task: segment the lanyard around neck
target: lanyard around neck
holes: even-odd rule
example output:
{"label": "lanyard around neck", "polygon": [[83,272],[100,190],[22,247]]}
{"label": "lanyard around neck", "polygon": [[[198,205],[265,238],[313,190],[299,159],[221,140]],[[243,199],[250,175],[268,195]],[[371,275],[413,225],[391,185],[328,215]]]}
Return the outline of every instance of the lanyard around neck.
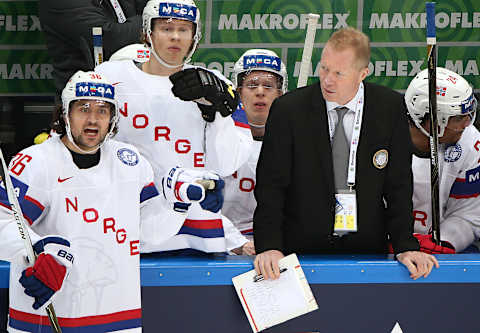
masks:
{"label": "lanyard around neck", "polygon": [[358,147],[361,128],[364,103],[364,87],[362,82],[359,87],[359,96],[356,102],[355,109],[355,116],[350,147],[350,151],[348,169],[347,180],[347,184],[351,190],[355,186],[356,178],[356,159]]}
{"label": "lanyard around neck", "polygon": [[124,13],[122,9],[118,0],[110,0],[110,2],[116,14],[118,21],[118,23],[122,23],[126,22],[126,18]]}

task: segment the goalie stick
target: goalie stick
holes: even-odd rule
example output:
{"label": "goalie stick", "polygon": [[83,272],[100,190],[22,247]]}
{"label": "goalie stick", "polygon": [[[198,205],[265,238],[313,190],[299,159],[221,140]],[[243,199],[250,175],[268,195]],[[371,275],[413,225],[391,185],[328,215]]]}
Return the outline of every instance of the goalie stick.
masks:
{"label": "goalie stick", "polygon": [[[16,195],[14,189],[2,151],[0,148],[0,157],[2,166],[0,169],[0,180],[2,180],[6,190],[9,203],[10,203],[12,212],[18,228],[20,236],[24,242],[24,244],[29,262],[32,266],[35,263],[36,259],[32,244],[23,216],[23,214]],[[46,308],[47,313],[52,329],[54,333],[61,333],[62,331],[57,319],[52,302]]]}
{"label": "goalie stick", "polygon": [[426,2],[427,34],[427,61],[429,88],[429,104],[430,126],[430,158],[431,194],[432,228],[432,239],[436,244],[440,244],[440,224],[439,201],[439,175],[438,152],[438,130],[437,101],[436,94],[437,90],[436,79],[437,54],[436,39],[435,16],[435,2]]}
{"label": "goalie stick", "polygon": [[297,88],[306,86],[309,74],[310,65],[313,48],[313,45],[315,40],[316,28],[319,17],[319,15],[310,13],[308,15],[308,22],[302,57],[299,73]]}

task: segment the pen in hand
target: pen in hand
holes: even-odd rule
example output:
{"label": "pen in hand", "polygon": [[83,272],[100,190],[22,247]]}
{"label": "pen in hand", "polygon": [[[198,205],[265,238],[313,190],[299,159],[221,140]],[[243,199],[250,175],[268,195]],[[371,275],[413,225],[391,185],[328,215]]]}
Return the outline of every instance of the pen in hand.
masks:
{"label": "pen in hand", "polygon": [[[264,278],[262,274],[257,274],[259,275],[255,275],[253,279],[253,282],[259,282],[264,280]],[[288,270],[286,269],[288,268],[281,268],[280,271],[280,273],[282,273]]]}

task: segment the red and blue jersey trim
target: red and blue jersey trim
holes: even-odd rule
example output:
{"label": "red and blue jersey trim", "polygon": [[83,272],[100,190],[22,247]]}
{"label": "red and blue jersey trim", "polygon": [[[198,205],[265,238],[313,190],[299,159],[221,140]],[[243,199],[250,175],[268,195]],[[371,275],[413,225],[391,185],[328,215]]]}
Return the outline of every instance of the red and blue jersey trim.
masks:
{"label": "red and blue jersey trim", "polygon": [[[108,314],[75,318],[66,318],[58,317],[59,324],[62,328],[62,332],[67,333],[83,333],[106,332],[141,327],[141,309],[135,309]],[[49,322],[48,317],[24,312],[10,308],[9,315],[10,315],[9,324],[12,328],[29,332],[42,333],[52,332]]]}
{"label": "red and blue jersey trim", "polygon": [[248,229],[243,230],[240,232],[244,235],[253,235],[253,228],[250,228]]}
{"label": "red and blue jersey trim", "polygon": [[460,199],[464,199],[478,197],[480,194],[480,182],[474,182],[472,183],[463,178],[457,178],[454,183],[451,189],[449,197]]}
{"label": "red and blue jersey trim", "polygon": [[[29,186],[12,176],[11,175],[12,184],[14,188],[19,190],[18,197],[18,201],[23,213],[24,217],[30,225],[34,223],[42,213],[45,208],[39,201],[34,198],[25,194],[28,190]],[[6,207],[7,209],[11,209],[11,207],[5,187],[0,187],[0,206]]]}
{"label": "red and blue jersey trim", "polygon": [[480,194],[480,166],[476,168],[466,171],[466,178],[457,178],[452,186],[450,193],[450,197],[458,199],[462,199],[478,197]]}
{"label": "red and blue jersey trim", "polygon": [[159,195],[159,193],[154,183],[153,182],[149,184],[145,186],[144,186],[140,194],[140,203],[142,203],[147,200],[158,195]]}
{"label": "red and blue jersey trim", "polygon": [[186,219],[178,234],[182,234],[191,235],[203,238],[211,238],[224,237],[224,233],[223,224],[221,219],[201,220]]}
{"label": "red and blue jersey trim", "polygon": [[247,116],[242,103],[240,102],[236,110],[232,115],[232,119],[234,120],[235,125],[239,127],[246,128],[250,129],[250,125],[249,127]]}

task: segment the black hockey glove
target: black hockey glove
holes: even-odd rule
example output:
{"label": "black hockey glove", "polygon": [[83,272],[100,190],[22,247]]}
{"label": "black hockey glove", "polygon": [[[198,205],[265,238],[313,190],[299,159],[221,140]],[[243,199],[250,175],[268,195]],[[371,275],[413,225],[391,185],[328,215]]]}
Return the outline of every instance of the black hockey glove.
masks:
{"label": "black hockey glove", "polygon": [[185,101],[195,101],[202,112],[202,117],[209,122],[213,122],[215,118],[215,113],[218,112],[224,117],[231,115],[236,109],[239,102],[239,96],[236,91],[213,73],[201,68],[190,68],[173,74],[169,78],[173,84],[172,91],[175,96]]}

